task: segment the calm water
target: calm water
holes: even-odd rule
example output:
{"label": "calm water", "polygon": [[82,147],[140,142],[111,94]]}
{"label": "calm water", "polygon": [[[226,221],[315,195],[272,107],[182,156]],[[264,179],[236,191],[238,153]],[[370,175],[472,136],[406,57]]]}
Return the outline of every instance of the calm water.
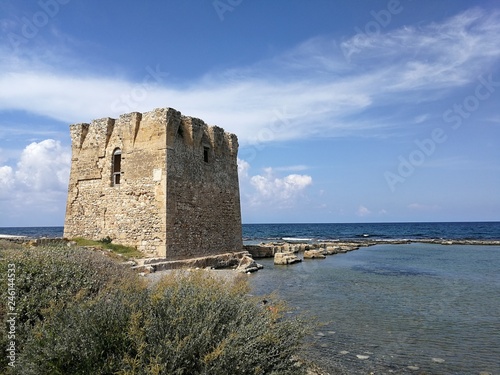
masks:
{"label": "calm water", "polygon": [[478,246],[449,246],[422,244],[403,245],[379,245],[329,257],[324,260],[307,260],[291,266],[274,266],[272,260],[261,260],[265,268],[250,278],[255,294],[263,294],[275,291],[296,310],[317,318],[322,325],[317,330],[310,349],[312,357],[327,370],[342,368],[346,374],[424,373],[429,374],[478,374],[482,371],[500,375],[500,247]]}
{"label": "calm water", "polygon": [[63,226],[58,226],[56,227],[0,227],[0,234],[10,235],[23,236],[34,238],[47,237],[52,238],[63,237]]}

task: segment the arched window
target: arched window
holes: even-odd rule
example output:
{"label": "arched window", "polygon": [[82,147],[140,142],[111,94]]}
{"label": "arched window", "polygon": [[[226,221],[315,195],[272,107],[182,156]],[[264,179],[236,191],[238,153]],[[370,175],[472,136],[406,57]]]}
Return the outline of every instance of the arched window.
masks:
{"label": "arched window", "polygon": [[118,147],[113,153],[112,164],[112,184],[113,186],[118,185],[120,184],[121,174],[121,151]]}
{"label": "arched window", "polygon": [[208,147],[204,147],[204,162],[208,163],[209,161],[209,154],[210,148]]}

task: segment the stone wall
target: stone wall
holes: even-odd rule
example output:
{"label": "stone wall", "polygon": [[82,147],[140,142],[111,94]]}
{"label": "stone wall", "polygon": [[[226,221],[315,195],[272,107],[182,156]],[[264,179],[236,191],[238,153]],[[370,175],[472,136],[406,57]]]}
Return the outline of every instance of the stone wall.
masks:
{"label": "stone wall", "polygon": [[[82,237],[97,240],[109,236],[116,243],[135,246],[149,256],[158,256],[170,259],[179,259],[242,250],[241,223],[236,156],[238,147],[236,136],[224,132],[221,128],[208,126],[198,119],[183,116],[173,108],[163,108],[142,114],[136,112],[123,115],[116,119],[106,118],[93,121],[89,124],[70,125],[72,144],[72,159],[64,234],[66,238]],[[113,161],[116,150],[121,152],[119,184],[115,183]]]}
{"label": "stone wall", "polygon": [[242,242],[241,221],[237,164],[238,143],[235,135],[226,133],[219,127],[208,127],[202,120],[182,116],[169,123],[167,157],[167,258],[172,259],[187,258],[239,251],[243,248]]}

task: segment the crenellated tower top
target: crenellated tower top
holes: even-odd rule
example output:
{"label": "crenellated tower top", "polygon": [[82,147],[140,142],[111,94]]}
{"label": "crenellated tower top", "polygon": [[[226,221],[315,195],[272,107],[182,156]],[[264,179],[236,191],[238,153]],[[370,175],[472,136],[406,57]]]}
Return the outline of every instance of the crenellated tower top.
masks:
{"label": "crenellated tower top", "polygon": [[[79,123],[70,125],[70,133],[72,141],[73,150],[77,151],[87,148],[99,148],[106,149],[114,135],[118,135],[122,142],[133,146],[141,132],[144,120],[148,119],[150,123],[156,124],[158,134],[165,134],[165,147],[172,147],[176,141],[181,138],[185,146],[195,148],[208,146],[216,153],[227,153],[231,155],[237,155],[238,149],[238,143],[237,136],[217,126],[209,126],[202,119],[183,115],[178,111],[172,108],[158,108],[145,113],[135,112],[120,115],[118,119],[107,117],[94,120],[90,123]],[[155,130],[148,127],[148,133]]]}

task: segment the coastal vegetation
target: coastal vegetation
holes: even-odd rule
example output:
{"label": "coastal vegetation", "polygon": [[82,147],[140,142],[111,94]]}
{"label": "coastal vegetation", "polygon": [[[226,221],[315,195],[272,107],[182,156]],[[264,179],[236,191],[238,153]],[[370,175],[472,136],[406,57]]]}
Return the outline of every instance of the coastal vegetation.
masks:
{"label": "coastal vegetation", "polygon": [[[249,295],[249,286],[243,278],[224,280],[208,275],[202,271],[194,272],[172,273],[153,285],[103,252],[80,247],[50,246],[31,248],[0,243],[0,263],[3,275],[7,275],[9,267],[15,266],[14,292],[15,310],[15,368],[4,354],[0,359],[0,372],[6,374],[119,374],[123,375],[148,374],[300,374],[307,370],[296,360],[308,327],[297,317],[286,317],[283,303],[267,297],[268,303]],[[7,348],[10,342],[8,316],[10,306],[2,302],[0,314],[3,325],[0,335],[1,348]],[[7,288],[2,288],[2,301],[8,301]]]}
{"label": "coastal vegetation", "polygon": [[73,241],[79,246],[85,246],[99,248],[109,250],[114,253],[128,258],[131,257],[141,257],[144,255],[134,247],[117,244],[112,243],[112,239],[109,237],[105,237],[98,241],[91,240],[83,238],[74,238]]}

